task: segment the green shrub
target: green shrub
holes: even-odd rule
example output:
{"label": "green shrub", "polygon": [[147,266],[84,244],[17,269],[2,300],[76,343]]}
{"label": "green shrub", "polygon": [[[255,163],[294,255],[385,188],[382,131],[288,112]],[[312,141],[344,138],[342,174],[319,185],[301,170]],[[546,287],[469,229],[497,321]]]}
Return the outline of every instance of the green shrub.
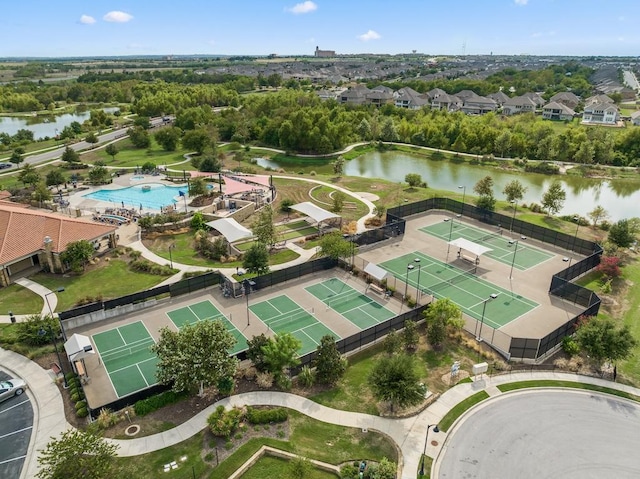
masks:
{"label": "green shrub", "polygon": [[288,419],[288,409],[284,408],[260,409],[249,407],[247,407],[246,418],[250,424],[266,424],[283,422]]}
{"label": "green shrub", "polygon": [[80,395],[77,391],[72,393],[71,393],[70,397],[71,399],[74,403],[79,401],[81,399]]}
{"label": "green shrub", "polygon": [[16,334],[18,341],[33,346],[39,346],[51,343],[53,338],[57,338],[60,333],[59,325],[57,320],[48,315],[42,316],[39,314],[29,315],[24,321],[16,323]]}
{"label": "green shrub", "polygon": [[76,411],[77,416],[81,418],[88,416],[88,411],[86,407],[82,407]]}
{"label": "green shrub", "polygon": [[159,265],[143,258],[137,259],[129,263],[129,268],[134,271],[147,273],[155,275],[168,276],[173,274],[173,270],[167,265]]}
{"label": "green shrub", "polygon": [[207,423],[213,435],[223,437],[229,438],[238,425],[242,416],[241,410],[235,407],[227,411],[224,406],[220,405],[216,409],[207,419]]}
{"label": "green shrub", "polygon": [[76,411],[77,411],[83,408],[86,408],[86,401],[82,400],[81,400],[77,402],[76,401],[75,407]]}
{"label": "green shrub", "polygon": [[574,356],[580,352],[580,347],[576,339],[572,336],[565,336],[562,341],[562,348],[564,352],[570,356]]}
{"label": "green shrub", "polygon": [[175,403],[187,397],[187,393],[178,393],[171,391],[167,391],[136,402],[134,405],[134,411],[137,416],[143,416],[163,407],[167,405]]}
{"label": "green shrub", "polygon": [[298,379],[303,387],[312,387],[315,382],[315,376],[314,372],[310,367],[305,365],[303,367],[298,375]]}

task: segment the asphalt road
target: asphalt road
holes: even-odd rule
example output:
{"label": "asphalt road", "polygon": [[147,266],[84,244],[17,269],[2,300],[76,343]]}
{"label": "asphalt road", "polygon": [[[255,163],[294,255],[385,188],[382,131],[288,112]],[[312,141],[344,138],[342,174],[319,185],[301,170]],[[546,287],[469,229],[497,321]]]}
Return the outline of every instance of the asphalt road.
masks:
{"label": "asphalt road", "polygon": [[[33,424],[33,410],[27,393],[8,399],[0,404],[0,479],[19,479],[31,437]],[[12,377],[0,370],[0,381]]]}
{"label": "asphalt road", "polygon": [[501,478],[534,479],[556,478],[571,479],[610,478],[623,479],[640,478],[640,405],[611,396],[588,392],[546,390],[533,392],[510,394],[493,399],[476,409],[449,434],[439,462],[437,479],[494,479]]}

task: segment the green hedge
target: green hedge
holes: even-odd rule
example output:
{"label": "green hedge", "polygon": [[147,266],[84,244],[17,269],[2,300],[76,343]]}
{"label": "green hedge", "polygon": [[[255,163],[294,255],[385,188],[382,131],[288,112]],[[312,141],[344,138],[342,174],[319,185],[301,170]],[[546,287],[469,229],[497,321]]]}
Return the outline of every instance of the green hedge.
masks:
{"label": "green hedge", "polygon": [[163,407],[167,405],[175,403],[187,397],[187,393],[178,393],[171,391],[168,391],[152,396],[146,399],[138,401],[134,404],[134,410],[136,415],[143,416]]}
{"label": "green hedge", "polygon": [[256,409],[251,407],[247,407],[246,418],[249,423],[254,424],[263,424],[283,422],[288,419],[288,410],[284,408],[264,409]]}

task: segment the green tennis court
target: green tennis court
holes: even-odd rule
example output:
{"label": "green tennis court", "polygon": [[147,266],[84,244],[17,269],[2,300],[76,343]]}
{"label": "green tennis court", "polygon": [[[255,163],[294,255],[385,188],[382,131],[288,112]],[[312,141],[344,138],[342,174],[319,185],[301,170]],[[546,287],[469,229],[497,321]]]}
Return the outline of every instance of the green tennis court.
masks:
{"label": "green tennis court", "polygon": [[[408,293],[415,293],[419,281],[420,291],[425,292],[437,298],[448,298],[458,305],[464,313],[478,320],[482,320],[482,313],[484,308],[484,322],[497,329],[525,314],[537,307],[538,303],[477,277],[472,273],[441,262],[418,251],[383,263],[378,265],[391,273],[403,282],[407,281],[409,286]],[[489,303],[485,307],[484,302],[493,294],[498,294],[497,298]],[[419,267],[415,267],[415,257],[420,259]],[[414,269],[406,268],[410,263]]]}
{"label": "green tennis court", "polygon": [[231,356],[247,349],[247,339],[224,314],[219,311],[208,299],[194,304],[173,310],[166,313],[175,326],[180,329],[186,325],[206,320],[220,320],[237,341],[230,352]]}
{"label": "green tennis court", "polygon": [[522,239],[515,236],[511,238],[508,232],[496,227],[491,231],[483,230],[451,219],[448,221],[440,222],[421,228],[421,231],[446,241],[463,238],[493,249],[484,255],[508,265],[513,264],[514,268],[523,271],[536,266],[552,258],[555,255],[524,243]]}
{"label": "green tennis court", "polygon": [[113,387],[118,397],[122,397],[150,386],[157,383],[156,370],[157,356],[149,349],[155,343],[142,321],[137,322],[92,335],[92,338],[102,362],[107,372]]}
{"label": "green tennis court", "polygon": [[290,333],[302,343],[299,354],[303,355],[316,350],[322,337],[326,335],[331,335],[337,340],[342,338],[320,322],[309,312],[285,295],[281,295],[252,305],[248,308],[275,333]]}
{"label": "green tennis court", "polygon": [[395,316],[395,314],[371,298],[353,288],[337,278],[331,278],[320,283],[304,288],[310,293],[320,300],[326,305],[327,309],[330,308],[339,313],[362,330],[363,330],[387,320]]}

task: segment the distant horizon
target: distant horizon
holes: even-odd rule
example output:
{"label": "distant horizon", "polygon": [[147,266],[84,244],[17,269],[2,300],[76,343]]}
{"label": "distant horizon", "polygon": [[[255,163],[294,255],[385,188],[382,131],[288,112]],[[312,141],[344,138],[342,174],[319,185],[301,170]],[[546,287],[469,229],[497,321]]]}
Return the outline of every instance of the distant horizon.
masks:
{"label": "distant horizon", "polygon": [[602,0],[482,0],[460,0],[455,3],[400,0],[388,5],[372,4],[363,0],[290,0],[270,1],[246,0],[239,6],[230,2],[209,2],[205,0],[183,0],[178,4],[135,2],[125,5],[109,0],[51,2],[47,0],[23,0],[12,5],[5,13],[0,37],[3,47],[3,58],[70,58],[136,56],[267,56],[274,53],[284,56],[312,56],[316,46],[343,55],[399,55],[413,52],[440,52],[436,56],[470,56],[483,55],[508,56],[637,57],[640,52],[640,30],[635,19],[640,18],[640,3],[635,0],[609,0],[604,9]]}

